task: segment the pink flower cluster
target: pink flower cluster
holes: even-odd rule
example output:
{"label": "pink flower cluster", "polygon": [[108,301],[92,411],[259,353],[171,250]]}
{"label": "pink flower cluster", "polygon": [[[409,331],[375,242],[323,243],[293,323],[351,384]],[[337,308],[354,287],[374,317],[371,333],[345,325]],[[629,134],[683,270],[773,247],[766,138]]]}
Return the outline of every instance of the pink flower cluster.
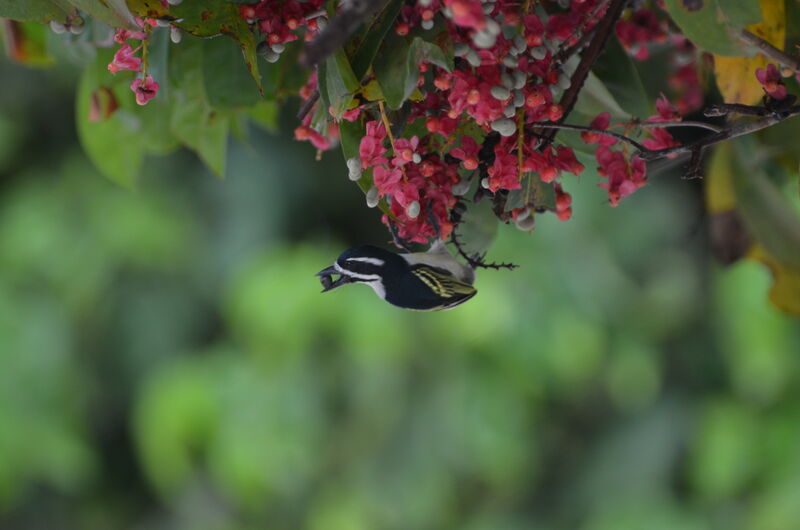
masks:
{"label": "pink flower cluster", "polygon": [[[402,114],[387,116],[372,103],[361,101],[361,105],[345,113],[340,119],[360,122],[364,128],[358,157],[347,161],[351,179],[371,178],[370,206],[382,199],[388,202],[393,217],[384,216],[384,223],[396,223],[400,238],[418,242],[449,235],[453,227],[449,211],[474,182],[492,195],[520,189],[527,179],[535,179],[555,192],[555,203],[529,203],[500,216],[505,220],[513,218],[521,228],[533,224],[520,222],[547,208],[564,221],[572,216],[572,202],[564,175],[578,175],[585,169],[570,147],[541,141],[547,130],[536,126],[561,120],[565,110],[557,103],[572,81],[555,52],[578,42],[603,16],[608,3],[598,0],[573,0],[565,10],[554,6],[550,15],[539,9],[523,13],[517,0],[421,0],[402,6],[394,31],[400,35],[432,29],[435,20],[443,20],[456,59],[452,70],[422,62],[413,100],[406,103],[405,123],[396,123],[392,130],[409,131],[394,139],[384,124]],[[619,141],[607,135],[593,132],[583,133],[584,142],[597,145],[598,172],[605,180],[599,185],[608,190],[609,202],[613,205],[646,183],[646,167],[642,158],[631,156],[628,144],[612,150]],[[665,26],[651,11],[637,10],[616,28],[623,45],[641,58],[647,57],[649,43],[667,41]],[[320,151],[332,147],[338,137],[337,121],[312,108],[295,133],[297,138],[311,141]],[[664,149],[678,144],[664,128],[652,127],[644,144],[649,149]],[[647,121],[673,121],[681,118],[664,96],[656,103],[659,113]],[[591,127],[604,131],[611,125],[609,114],[598,115]],[[300,94],[307,100],[317,87],[314,75]],[[258,13],[244,13],[245,17],[258,18]]]}
{"label": "pink flower cluster", "polygon": [[[127,41],[132,40],[144,41],[147,37],[147,33],[143,31],[132,31],[124,29],[117,29],[114,37],[114,41],[122,45],[116,52],[111,63],[107,67],[112,74],[127,70],[137,72],[142,72],[142,59],[134,55],[142,48],[141,44],[134,49]],[[159,86],[150,75],[145,75],[141,78],[137,76],[132,82],[130,86],[135,95],[136,104],[144,105],[158,94]],[[146,24],[155,25],[155,21],[136,19],[142,28]]]}
{"label": "pink flower cluster", "polygon": [[[447,238],[452,231],[453,225],[449,217],[449,211],[456,202],[451,186],[459,181],[458,169],[459,164],[457,160],[446,161],[430,148],[429,142],[420,140],[417,136],[395,139],[393,145],[382,122],[374,120],[366,123],[366,134],[360,142],[359,151],[360,164],[363,170],[372,169],[373,182],[379,198],[385,198],[390,201],[390,207],[398,226],[398,235],[404,239],[416,242],[425,242],[430,238],[438,237]],[[384,223],[389,223],[388,215],[383,217]]]}
{"label": "pink flower cluster", "polygon": [[312,39],[318,30],[318,15],[324,14],[325,0],[310,0],[302,2],[298,0],[262,0],[256,3],[241,5],[239,9],[241,17],[255,25],[265,37],[265,42],[271,46],[284,44],[298,39],[300,35],[304,35],[307,40]]}
{"label": "pink flower cluster", "polygon": [[[626,154],[627,145],[623,145],[621,150],[612,150],[611,147],[620,143],[615,137],[598,132],[589,131],[581,133],[582,139],[588,144],[598,144],[595,156],[598,166],[598,173],[608,180],[599,186],[608,190],[609,203],[616,207],[621,199],[631,194],[646,183],[646,164],[641,158],[635,155],[631,157]],[[660,150],[680,145],[665,128],[651,127],[646,130],[650,136],[641,143],[649,150]],[[681,117],[662,93],[656,103],[658,114],[644,120],[648,124],[680,121]],[[591,122],[590,127],[599,131],[606,131],[610,125],[610,114],[605,112],[600,114]]]}

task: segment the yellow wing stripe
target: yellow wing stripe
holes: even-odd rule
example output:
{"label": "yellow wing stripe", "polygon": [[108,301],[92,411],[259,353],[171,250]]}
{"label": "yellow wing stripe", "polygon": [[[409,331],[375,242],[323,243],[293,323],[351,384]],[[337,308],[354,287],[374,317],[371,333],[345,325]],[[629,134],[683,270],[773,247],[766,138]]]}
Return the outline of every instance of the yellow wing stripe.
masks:
{"label": "yellow wing stripe", "polygon": [[460,297],[473,294],[477,291],[470,285],[460,281],[448,275],[443,274],[431,268],[426,267],[413,268],[411,272],[424,283],[439,297],[446,298]]}

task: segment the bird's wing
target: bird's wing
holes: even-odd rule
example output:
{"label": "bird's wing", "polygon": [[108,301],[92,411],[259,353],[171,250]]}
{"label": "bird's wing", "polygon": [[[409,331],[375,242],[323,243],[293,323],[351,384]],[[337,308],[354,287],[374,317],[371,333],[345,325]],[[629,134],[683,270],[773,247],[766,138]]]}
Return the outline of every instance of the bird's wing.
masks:
{"label": "bird's wing", "polygon": [[472,297],[477,293],[476,289],[471,285],[455,278],[445,272],[429,266],[422,265],[411,268],[411,273],[424,283],[438,296],[442,298],[444,303],[433,310],[449,309],[466,301]]}

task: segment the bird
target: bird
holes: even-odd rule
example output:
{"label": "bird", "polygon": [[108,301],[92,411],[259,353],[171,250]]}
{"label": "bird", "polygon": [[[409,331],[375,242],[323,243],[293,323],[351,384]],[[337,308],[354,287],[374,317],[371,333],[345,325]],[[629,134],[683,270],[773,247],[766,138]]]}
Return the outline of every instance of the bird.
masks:
{"label": "bird", "polygon": [[437,241],[427,252],[397,253],[372,245],[364,245],[348,249],[339,256],[333,265],[317,273],[323,288],[323,293],[351,283],[362,283],[370,286],[380,298],[395,306],[416,311],[434,311],[451,309],[471,299],[478,292],[473,286],[475,275],[473,268],[458,261],[449,253],[441,241]]}

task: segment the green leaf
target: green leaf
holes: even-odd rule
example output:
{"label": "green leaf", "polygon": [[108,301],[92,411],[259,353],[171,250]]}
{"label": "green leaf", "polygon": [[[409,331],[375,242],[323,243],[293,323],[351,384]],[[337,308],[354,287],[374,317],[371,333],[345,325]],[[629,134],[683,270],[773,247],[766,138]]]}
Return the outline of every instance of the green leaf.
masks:
{"label": "green leaf", "polygon": [[360,83],[356,80],[345,54],[341,49],[331,57],[327,59],[324,70],[325,78],[325,88],[327,95],[327,101],[332,110],[334,117],[339,118],[348,107],[353,98],[354,92],[360,87]]}
{"label": "green leaf", "polygon": [[381,61],[373,65],[373,70],[389,107],[393,109],[399,109],[402,105],[416,90],[419,73],[419,65],[424,61],[430,62],[448,70],[453,70],[453,55],[445,53],[440,46],[415,35],[410,44],[407,39],[392,33],[385,41],[381,53]]}
{"label": "green leaf", "polygon": [[743,28],[748,25],[755,24],[762,21],[762,12],[759,0],[717,0],[720,10],[728,21],[729,23],[738,28]]}
{"label": "green leaf", "polygon": [[241,48],[244,56],[244,61],[260,92],[264,93],[258,66],[255,38],[247,23],[241,18],[238,7],[224,0],[207,0],[202,2],[187,1],[175,6],[170,6],[169,15],[175,19],[174,25],[186,32],[199,37],[213,37],[223,34],[235,40]]}
{"label": "green leaf", "polygon": [[140,29],[134,18],[125,1],[126,0],[69,0],[69,2],[79,9],[93,18],[115,28],[124,28],[134,30]]}
{"label": "green leaf", "polygon": [[[686,37],[690,39],[693,43],[707,51],[724,56],[741,56],[745,55],[743,48],[729,33],[731,29],[718,7],[717,0],[704,0],[700,2],[688,2],[684,0],[665,0],[664,4],[673,21],[678,25]],[[700,8],[694,9],[688,8],[700,4]]]}
{"label": "green leaf", "polygon": [[350,54],[352,67],[356,79],[361,80],[367,73],[384,39],[393,26],[403,4],[402,0],[391,0],[384,8],[373,21],[366,34],[356,45],[355,50]]}
{"label": "green leaf", "polygon": [[600,60],[592,70],[602,82],[619,105],[626,113],[643,119],[653,114],[652,104],[647,94],[638,70],[633,60],[625,51],[616,38],[612,38],[608,41]]}
{"label": "green leaf", "polygon": [[277,103],[273,101],[263,101],[248,109],[247,114],[252,120],[254,122],[269,132],[277,133],[279,130],[278,117],[279,119],[279,107]]}
{"label": "green leaf", "polygon": [[419,73],[419,65],[424,62],[429,62],[438,66],[450,72],[454,69],[454,59],[452,55],[447,56],[440,46],[431,42],[426,41],[420,37],[414,37],[409,50],[408,59],[409,62],[408,67],[410,76],[415,73]]}
{"label": "green leaf", "polygon": [[603,112],[609,112],[613,118],[624,120],[630,119],[631,115],[623,109],[605,85],[594,73],[590,72],[588,76],[575,106],[575,111],[588,117],[592,118]]}
{"label": "green leaf", "polygon": [[389,107],[395,109],[400,107],[413,90],[406,90],[409,83],[407,67],[409,51],[409,44],[407,40],[391,32],[382,43],[380,52],[381,60],[373,64],[373,70]]}
{"label": "green leaf", "polygon": [[241,106],[251,106],[257,103],[262,99],[257,89],[251,81],[251,76],[243,61],[241,52],[234,43],[227,39],[215,38],[202,40],[202,63],[204,87],[208,101],[212,105],[217,105],[230,107]]}
{"label": "green leaf", "polygon": [[68,17],[77,15],[76,9],[64,0],[0,0],[0,18],[7,18],[18,21],[46,23],[52,20],[65,23]]}
{"label": "green leaf", "polygon": [[183,143],[196,152],[207,166],[218,176],[224,176],[227,150],[227,138],[231,119],[227,115],[216,110],[209,104],[204,90],[203,53],[203,42],[196,40],[188,40],[175,47],[172,56],[174,83],[171,99],[173,110],[170,123],[170,127],[174,135]]}

